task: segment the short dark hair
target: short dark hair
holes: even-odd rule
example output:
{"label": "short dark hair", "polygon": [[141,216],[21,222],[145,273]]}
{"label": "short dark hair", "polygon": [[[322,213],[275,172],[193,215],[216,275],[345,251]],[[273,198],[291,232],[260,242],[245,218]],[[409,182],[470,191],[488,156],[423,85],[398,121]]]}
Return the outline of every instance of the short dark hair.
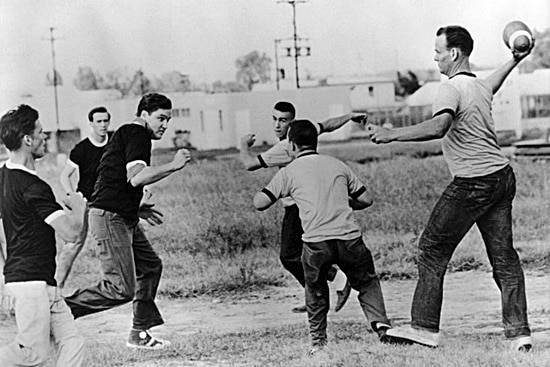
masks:
{"label": "short dark hair", "polygon": [[446,36],[447,48],[459,48],[466,56],[470,55],[473,49],[474,42],[469,32],[464,28],[460,26],[445,26],[447,27],[442,27],[437,31],[436,35],[439,36],[443,34]]}
{"label": "short dark hair", "polygon": [[142,111],[146,111],[150,114],[159,109],[163,109],[172,110],[172,103],[170,99],[164,95],[156,93],[149,93],[144,95],[143,95],[139,102],[136,116],[140,117]]}
{"label": "short dark hair", "polygon": [[286,112],[291,114],[293,119],[295,117],[296,113],[294,105],[292,103],[284,101],[280,101],[275,104],[274,109],[281,112]]}
{"label": "short dark hair", "polygon": [[93,115],[97,113],[107,113],[109,121],[111,119],[111,115],[110,114],[106,108],[102,106],[100,106],[92,109],[88,114],[88,120],[91,122],[93,122]]}
{"label": "short dark hair", "polygon": [[21,147],[23,137],[26,135],[32,135],[36,127],[36,122],[39,117],[38,111],[28,105],[22,104],[17,107],[10,110],[1,117],[0,122],[0,142],[4,144],[8,150],[15,151]]}
{"label": "short dark hair", "polygon": [[307,120],[297,120],[292,123],[289,131],[288,136],[289,141],[294,142],[297,146],[302,147],[307,147],[316,148],[318,141],[318,132],[314,125],[311,121]]}

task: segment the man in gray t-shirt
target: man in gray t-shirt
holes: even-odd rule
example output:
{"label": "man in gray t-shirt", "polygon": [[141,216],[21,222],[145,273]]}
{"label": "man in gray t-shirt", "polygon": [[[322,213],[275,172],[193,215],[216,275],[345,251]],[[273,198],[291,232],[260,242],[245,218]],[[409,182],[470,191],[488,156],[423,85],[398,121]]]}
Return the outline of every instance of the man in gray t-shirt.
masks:
{"label": "man in gray t-shirt", "polygon": [[532,344],[527,317],[524,274],[517,254],[512,242],[512,201],[516,190],[514,173],[497,143],[494,124],[491,113],[492,98],[512,70],[531,50],[520,53],[513,50],[513,58],[484,80],[479,79],[470,71],[469,56],[473,48],[473,41],[467,30],[458,26],[449,26],[438,29],[435,45],[435,59],[442,73],[450,78],[442,83],[433,106],[433,115],[431,119],[417,125],[396,129],[386,129],[371,125],[367,127],[373,143],[387,143],[393,141],[420,141],[441,138],[444,156],[454,179],[447,187],[433,210],[426,227],[419,241],[420,252],[418,260],[419,279],[414,295],[411,314],[412,320],[411,327],[402,327],[388,330],[388,335],[406,341],[432,347],[438,347],[440,317],[443,291],[443,281],[448,262],[458,244],[473,225],[477,224],[483,238],[493,270],[493,276],[502,294],[502,309],[505,335],[511,342],[512,349],[528,351]]}

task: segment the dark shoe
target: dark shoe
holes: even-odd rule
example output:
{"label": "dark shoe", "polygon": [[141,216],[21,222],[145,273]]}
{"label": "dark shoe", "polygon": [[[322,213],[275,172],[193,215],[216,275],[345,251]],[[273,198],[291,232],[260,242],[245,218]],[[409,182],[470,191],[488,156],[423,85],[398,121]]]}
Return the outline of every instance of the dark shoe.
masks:
{"label": "dark shoe", "polygon": [[343,307],[346,303],[348,299],[352,289],[351,284],[347,280],[346,283],[343,289],[341,290],[337,290],[337,300],[335,308],[335,312],[337,312],[343,308]]}
{"label": "dark shoe", "polygon": [[307,311],[307,309],[305,305],[301,306],[298,306],[291,309],[292,312],[295,313],[306,313]]}
{"label": "dark shoe", "polygon": [[338,271],[338,268],[332,266],[329,270],[327,274],[327,280],[330,282],[334,281],[335,278]]}
{"label": "dark shoe", "polygon": [[132,329],[130,333],[129,338],[126,344],[127,347],[135,349],[158,350],[166,348],[171,346],[171,342],[157,338],[156,338],[150,334],[149,330],[140,330]]}
{"label": "dark shoe", "polygon": [[384,343],[385,344],[392,344],[393,340],[387,335],[387,331],[392,328],[391,327],[391,326],[387,324],[379,322],[375,322],[377,323],[373,323],[372,328],[377,332],[380,342]]}

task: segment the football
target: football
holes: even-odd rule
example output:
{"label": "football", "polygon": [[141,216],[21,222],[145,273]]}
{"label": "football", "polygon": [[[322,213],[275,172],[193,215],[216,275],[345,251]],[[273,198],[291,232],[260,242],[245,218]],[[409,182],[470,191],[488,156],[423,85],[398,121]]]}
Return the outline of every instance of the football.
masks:
{"label": "football", "polygon": [[519,52],[523,52],[528,50],[531,46],[532,40],[532,33],[528,26],[524,23],[516,20],[511,22],[506,25],[503,31],[503,39],[507,47],[511,49]]}

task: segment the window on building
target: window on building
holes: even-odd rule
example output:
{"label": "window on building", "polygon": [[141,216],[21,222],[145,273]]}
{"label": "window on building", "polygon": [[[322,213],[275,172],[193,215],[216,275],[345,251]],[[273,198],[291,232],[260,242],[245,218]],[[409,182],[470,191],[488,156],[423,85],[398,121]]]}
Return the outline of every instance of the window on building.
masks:
{"label": "window on building", "polygon": [[180,110],[180,115],[183,117],[190,117],[190,109],[188,108],[184,108]]}
{"label": "window on building", "polygon": [[204,112],[202,111],[200,111],[200,117],[201,131],[203,132],[205,131],[204,120]]}
{"label": "window on building", "polygon": [[177,117],[175,118],[179,117],[179,110],[177,109],[173,109],[172,112],[172,117]]}
{"label": "window on building", "polygon": [[542,118],[550,116],[550,94],[548,95],[525,95],[521,97],[521,102],[522,118]]}
{"label": "window on building", "polygon": [[373,86],[369,86],[368,88],[368,92],[370,97],[374,97],[374,88]]}
{"label": "window on building", "polygon": [[223,130],[223,123],[222,110],[219,110],[219,124],[220,130]]}

